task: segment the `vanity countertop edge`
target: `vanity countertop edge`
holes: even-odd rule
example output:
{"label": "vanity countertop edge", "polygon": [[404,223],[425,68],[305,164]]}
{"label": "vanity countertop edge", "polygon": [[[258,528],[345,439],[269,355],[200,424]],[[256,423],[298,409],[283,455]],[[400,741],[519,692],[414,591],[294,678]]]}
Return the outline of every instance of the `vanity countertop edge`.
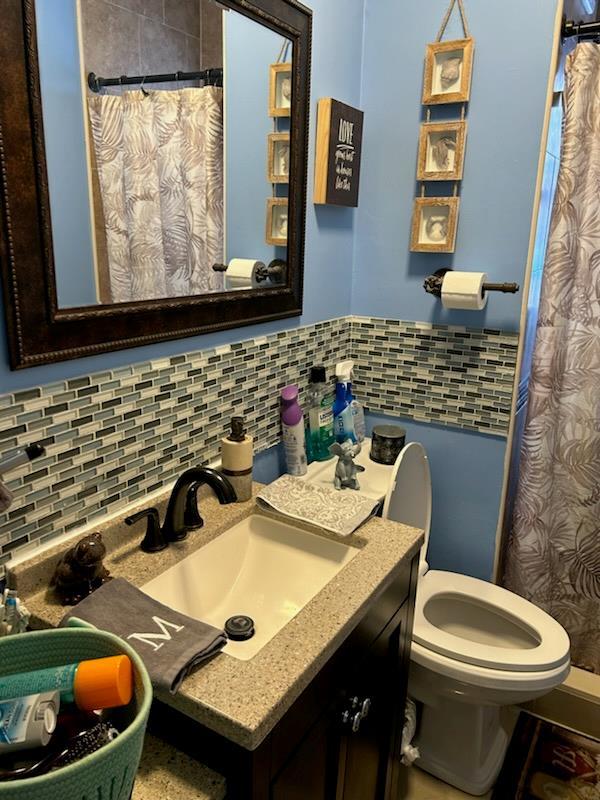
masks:
{"label": "vanity countertop edge", "polygon": [[[418,553],[423,541],[423,532],[405,525],[375,517],[369,520],[354,534],[339,540],[361,551],[272,639],[251,660],[241,661],[222,652],[185,679],[177,695],[155,691],[155,697],[249,751],[257,748],[362,618],[370,606],[385,590],[408,562]],[[105,562],[112,575],[125,578],[137,586],[141,586],[251,514],[264,514],[252,501],[222,506],[204,487],[200,495],[204,527],[189,534],[186,540],[173,544],[158,556],[140,551],[141,528],[125,526],[124,518],[148,502],[130,506],[116,519],[98,522],[93,529],[102,533],[108,551]],[[31,628],[55,626],[70,607],[63,607],[48,586],[49,578],[58,559],[71,544],[63,543],[10,569],[8,579],[31,611]],[[318,528],[293,520],[294,525],[318,534],[329,536]],[[166,491],[156,504],[162,516],[169,495]],[[263,485],[254,483],[254,497]]]}

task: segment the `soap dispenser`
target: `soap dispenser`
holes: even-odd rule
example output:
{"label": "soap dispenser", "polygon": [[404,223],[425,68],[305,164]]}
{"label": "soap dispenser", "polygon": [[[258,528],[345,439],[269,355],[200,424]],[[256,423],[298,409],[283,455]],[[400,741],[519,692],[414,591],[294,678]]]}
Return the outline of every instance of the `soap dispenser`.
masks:
{"label": "soap dispenser", "polygon": [[253,438],[245,433],[244,418],[240,416],[234,416],[231,421],[231,431],[227,437],[221,440],[221,464],[222,472],[232,484],[236,493],[238,502],[243,502],[252,499]]}

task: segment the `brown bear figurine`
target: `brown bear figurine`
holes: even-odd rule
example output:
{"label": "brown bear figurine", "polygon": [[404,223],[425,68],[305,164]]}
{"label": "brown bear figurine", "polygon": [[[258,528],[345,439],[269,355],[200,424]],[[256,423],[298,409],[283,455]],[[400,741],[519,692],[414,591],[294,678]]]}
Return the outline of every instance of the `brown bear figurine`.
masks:
{"label": "brown bear figurine", "polygon": [[57,565],[51,582],[62,601],[63,605],[74,605],[87,596],[104,583],[110,579],[110,574],[103,564],[103,559],[106,554],[106,549],[100,533],[96,532],[82,538],[62,556]]}

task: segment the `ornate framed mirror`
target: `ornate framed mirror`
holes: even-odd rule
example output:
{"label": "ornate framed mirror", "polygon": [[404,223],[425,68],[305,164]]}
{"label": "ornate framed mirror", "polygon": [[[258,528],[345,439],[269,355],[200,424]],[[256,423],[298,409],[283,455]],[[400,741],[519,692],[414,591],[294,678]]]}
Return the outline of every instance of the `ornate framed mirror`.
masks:
{"label": "ornate framed mirror", "polygon": [[0,38],[0,255],[11,364],[16,369],[301,314],[302,298],[310,81],[311,11],[294,0],[149,0],[114,3],[110,0],[5,0]]}

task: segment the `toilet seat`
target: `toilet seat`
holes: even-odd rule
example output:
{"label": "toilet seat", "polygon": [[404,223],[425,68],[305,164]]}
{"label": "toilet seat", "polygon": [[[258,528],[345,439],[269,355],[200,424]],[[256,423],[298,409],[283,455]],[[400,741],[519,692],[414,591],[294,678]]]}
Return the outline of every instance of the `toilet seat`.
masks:
{"label": "toilet seat", "polygon": [[[570,645],[568,636],[560,624],[528,601],[496,585],[471,577],[443,571],[430,570],[420,579],[417,589],[413,639],[420,647],[453,661],[484,668],[493,671],[524,672],[548,672],[562,667],[569,658]],[[446,619],[444,609],[451,606],[452,610]],[[477,628],[479,620],[489,623]],[[477,638],[480,633],[483,640]]]}
{"label": "toilet seat", "polygon": [[[531,700],[534,694],[543,694],[564,682],[570,671],[570,657],[568,656],[555,668],[538,672],[523,672],[490,668],[459,661],[440,654],[421,645],[413,640],[411,647],[411,661],[427,669],[436,675],[452,679],[468,687],[481,687],[487,691],[496,690],[502,693],[502,699],[498,702],[503,705]],[[512,700],[508,696],[508,692],[523,693],[522,697],[513,696]],[[469,691],[465,687],[463,695]]]}

